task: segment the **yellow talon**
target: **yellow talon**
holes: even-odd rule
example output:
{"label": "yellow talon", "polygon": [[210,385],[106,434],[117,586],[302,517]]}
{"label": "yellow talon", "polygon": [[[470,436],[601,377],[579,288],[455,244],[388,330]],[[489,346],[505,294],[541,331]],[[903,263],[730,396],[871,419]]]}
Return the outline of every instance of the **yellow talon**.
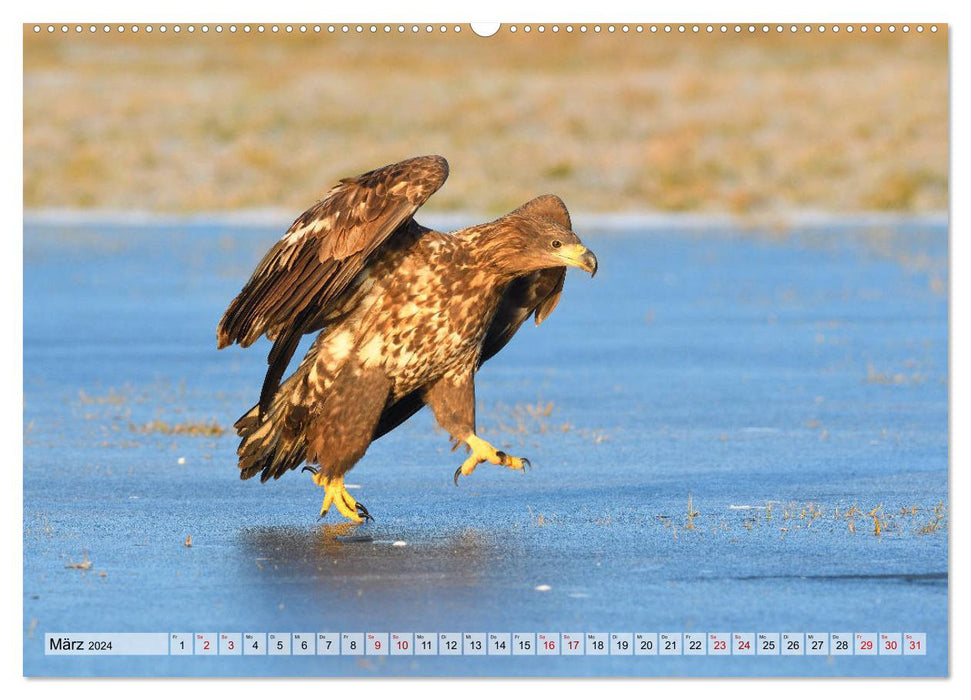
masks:
{"label": "yellow talon", "polygon": [[325,490],[325,495],[318,520],[323,518],[327,513],[334,499],[334,493],[329,489]]}
{"label": "yellow talon", "polygon": [[343,494],[347,492],[342,490],[341,494],[338,497],[334,498],[334,503],[341,514],[354,523],[360,523],[364,521],[364,518],[348,506],[343,497]]}
{"label": "yellow talon", "polygon": [[528,459],[511,456],[504,452],[496,449],[488,442],[473,434],[464,441],[469,445],[471,453],[455,473],[454,480],[457,485],[459,475],[468,476],[474,471],[477,465],[483,462],[489,462],[493,464],[506,466],[512,469],[523,470],[531,464]]}
{"label": "yellow talon", "polygon": [[335,505],[340,513],[354,524],[362,523],[366,519],[372,519],[366,508],[352,497],[345,488],[343,476],[331,479],[326,476],[322,470],[312,475],[314,482],[325,489],[325,495],[321,509],[319,519],[323,518],[329,510],[331,505]]}

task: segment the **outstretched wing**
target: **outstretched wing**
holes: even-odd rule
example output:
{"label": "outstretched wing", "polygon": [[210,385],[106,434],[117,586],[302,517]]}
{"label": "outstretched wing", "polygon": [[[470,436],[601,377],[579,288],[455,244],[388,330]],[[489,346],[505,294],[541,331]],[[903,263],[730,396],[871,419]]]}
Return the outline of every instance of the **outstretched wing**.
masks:
{"label": "outstretched wing", "polygon": [[487,333],[479,360],[479,366],[490,359],[504,347],[527,319],[533,314],[537,326],[547,318],[558,303],[562,290],[566,271],[565,267],[538,271],[516,279],[508,286]]}
{"label": "outstretched wing", "polygon": [[421,156],[383,167],[353,178],[344,179],[328,193],[327,197],[301,215],[261,261],[250,279],[226,311],[217,329],[219,348],[235,343],[247,347],[264,334],[273,341],[290,327],[300,315],[310,310],[318,312],[340,295],[367,263],[368,257],[412,216],[444,182],[448,174],[447,161],[439,156]]}
{"label": "outstretched wing", "polygon": [[[517,278],[508,285],[487,332],[479,359],[479,366],[499,352],[509,341],[527,319],[533,314],[537,326],[550,315],[560,299],[566,272],[565,266],[537,271]],[[386,406],[376,428],[373,439],[378,439],[407,420],[425,405],[420,389]],[[564,227],[573,230],[568,211],[562,201],[554,195],[544,195],[529,202],[515,211],[549,218]]]}
{"label": "outstretched wing", "polygon": [[343,179],[319,202],[302,214],[260,262],[252,276],[226,311],[217,329],[217,342],[219,349],[234,343],[247,347],[264,334],[275,342],[268,358],[269,367],[260,398],[261,413],[269,403],[303,334],[319,329],[328,311],[342,296],[382,244],[396,233],[415,225],[412,216],[444,182],[448,175],[448,163],[443,157],[433,155],[413,158],[380,168],[356,177]]}

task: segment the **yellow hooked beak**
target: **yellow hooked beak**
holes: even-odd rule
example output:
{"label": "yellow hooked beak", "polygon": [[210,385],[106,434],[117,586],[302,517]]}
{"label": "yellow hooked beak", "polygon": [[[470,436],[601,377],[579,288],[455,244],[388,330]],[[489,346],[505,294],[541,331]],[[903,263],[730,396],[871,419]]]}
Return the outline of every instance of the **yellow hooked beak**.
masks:
{"label": "yellow hooked beak", "polygon": [[561,260],[567,265],[587,271],[593,276],[595,275],[598,267],[598,262],[596,256],[587,248],[580,244],[571,244],[562,246],[554,255]]}

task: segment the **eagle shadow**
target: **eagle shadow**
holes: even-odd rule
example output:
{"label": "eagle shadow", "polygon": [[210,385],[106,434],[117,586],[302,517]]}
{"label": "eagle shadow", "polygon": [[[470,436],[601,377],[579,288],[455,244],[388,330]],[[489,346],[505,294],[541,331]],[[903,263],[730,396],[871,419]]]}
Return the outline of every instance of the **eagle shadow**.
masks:
{"label": "eagle shadow", "polygon": [[246,528],[240,532],[239,538],[244,560],[252,562],[252,567],[243,567],[253,579],[269,582],[299,582],[312,589],[317,588],[339,596],[342,592],[358,597],[361,593],[379,595],[410,590],[414,591],[479,587],[490,566],[504,556],[498,539],[472,528],[466,528],[454,534],[433,535],[417,543],[398,543],[388,535],[376,531],[371,535],[361,535],[358,526],[349,522],[306,528],[291,526]]}

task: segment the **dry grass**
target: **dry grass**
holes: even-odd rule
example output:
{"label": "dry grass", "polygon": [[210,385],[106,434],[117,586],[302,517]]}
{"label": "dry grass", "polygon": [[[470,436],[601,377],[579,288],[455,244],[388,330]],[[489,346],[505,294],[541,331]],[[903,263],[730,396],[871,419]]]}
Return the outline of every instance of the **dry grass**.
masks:
{"label": "dry grass", "polygon": [[686,519],[685,529],[692,530],[696,529],[694,519],[701,514],[698,511],[694,509],[693,500],[690,492],[688,495]]}
{"label": "dry grass", "polygon": [[454,175],[432,205],[439,209],[507,210],[541,191],[556,191],[576,211],[634,210],[768,212],[792,209],[925,211],[946,208],[948,187],[948,76],[946,27],[937,33],[765,35],[508,34],[483,39],[470,34],[374,35],[84,34],[24,34],[24,199],[26,207],[100,207],[184,211],[273,206],[301,211],[339,177],[417,153],[438,152],[449,158]]}
{"label": "dry grass", "polygon": [[[873,536],[903,537],[909,534],[928,535],[946,529],[947,509],[943,502],[932,508],[921,509],[916,504],[885,508],[884,503],[868,509],[861,509],[855,504],[845,508],[836,507],[831,510],[816,502],[800,503],[792,501],[787,503],[767,502],[764,507],[752,506],[732,506],[730,510],[744,512],[741,520],[734,522],[749,531],[771,528],[784,535],[810,531],[842,532],[852,536],[869,531]],[[700,530],[700,523],[696,521],[697,512],[693,512],[694,506],[689,496],[689,515],[685,529]],[[717,526],[724,530],[731,530],[732,521],[720,521]],[[929,521],[923,511],[932,513]]]}
{"label": "dry grass", "polygon": [[141,425],[130,424],[131,431],[145,435],[155,434],[170,435],[184,435],[220,437],[226,430],[215,421],[188,420],[178,423],[171,423],[155,420]]}
{"label": "dry grass", "polygon": [[544,434],[552,431],[569,432],[573,427],[565,423],[557,424],[549,421],[554,411],[554,401],[546,402],[540,399],[533,403],[519,402],[512,406],[502,403],[498,403],[489,411],[484,411],[480,403],[479,410],[487,415],[491,427],[483,425],[479,427],[479,432],[485,434],[491,431],[523,436],[528,435]]}
{"label": "dry grass", "polygon": [[928,522],[924,524],[917,529],[917,534],[930,534],[935,532],[945,524],[946,514],[946,509],[942,501],[933,511],[933,518]]}
{"label": "dry grass", "polygon": [[79,391],[79,400],[82,405],[121,405],[130,400],[130,396],[112,389],[105,395],[90,396],[83,389]]}
{"label": "dry grass", "polygon": [[75,562],[69,557],[68,562],[64,567],[68,569],[87,570],[92,567],[92,563],[88,557],[87,553],[83,549],[82,559],[78,562]]}
{"label": "dry grass", "polygon": [[867,373],[866,382],[876,384],[894,385],[915,384],[920,383],[926,379],[920,372],[903,373],[899,372],[893,373],[892,375],[878,370],[872,363],[867,362]]}
{"label": "dry grass", "polygon": [[557,515],[553,514],[548,515],[542,512],[538,513],[534,513],[533,509],[529,506],[527,506],[530,522],[534,527],[543,527],[557,525],[561,524],[561,520]]}

